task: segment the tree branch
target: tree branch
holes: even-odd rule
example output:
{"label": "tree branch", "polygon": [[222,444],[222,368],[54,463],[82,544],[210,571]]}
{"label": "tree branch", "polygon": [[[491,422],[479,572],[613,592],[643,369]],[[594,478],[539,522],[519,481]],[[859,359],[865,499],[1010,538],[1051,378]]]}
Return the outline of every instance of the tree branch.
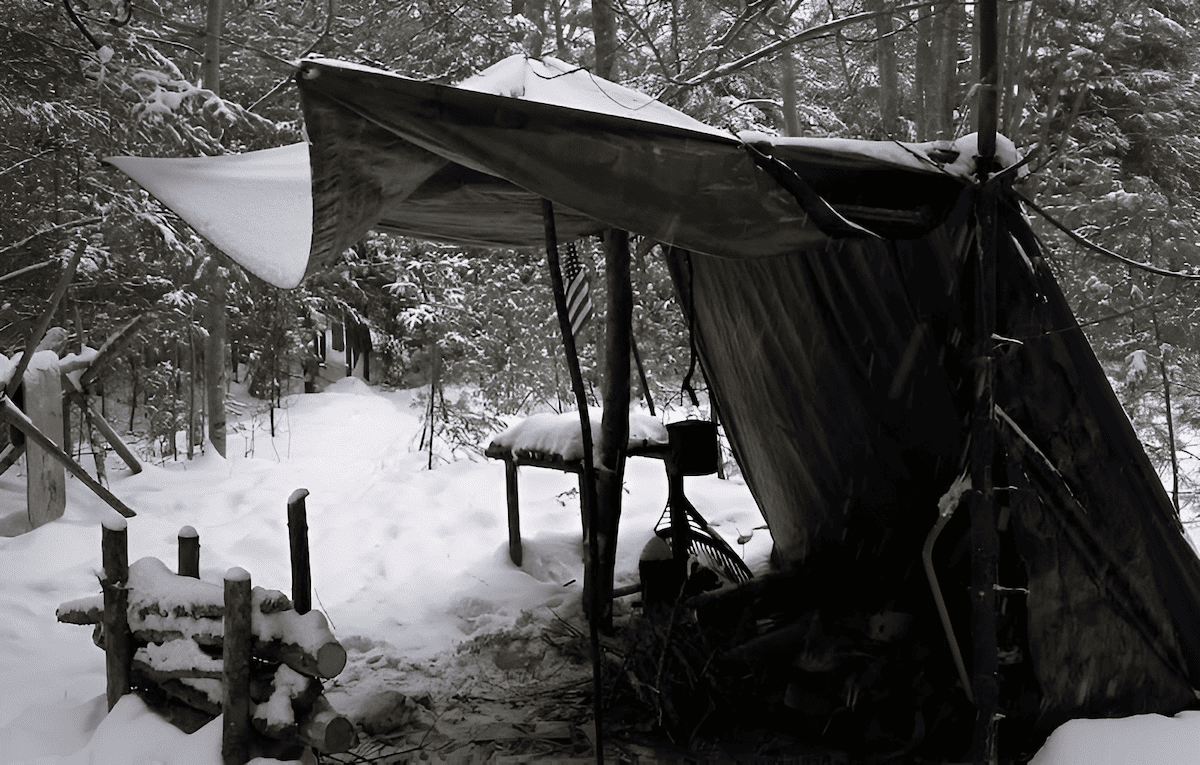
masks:
{"label": "tree branch", "polygon": [[894,14],[924,7],[923,3],[915,3],[873,12],[863,12],[824,23],[807,29],[761,48],[734,61],[721,65],[681,82],[676,83],[659,94],[658,99],[662,100],[675,96],[684,89],[698,86],[705,83],[740,71],[778,52],[810,40],[830,35],[847,26],[862,22],[870,21],[880,16]]}

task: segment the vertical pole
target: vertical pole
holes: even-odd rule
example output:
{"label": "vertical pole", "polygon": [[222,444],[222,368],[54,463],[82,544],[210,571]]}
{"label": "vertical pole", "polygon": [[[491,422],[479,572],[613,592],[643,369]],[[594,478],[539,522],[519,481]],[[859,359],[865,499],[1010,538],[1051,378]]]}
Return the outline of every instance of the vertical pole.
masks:
{"label": "vertical pole", "polygon": [[599,571],[599,547],[597,528],[596,476],[590,419],[585,391],[567,305],[557,246],[557,238],[552,202],[543,198],[542,205],[548,266],[565,353],[580,418],[583,455],[583,469],[581,481],[581,498],[588,529],[586,569],[592,588],[585,587],[585,609],[589,622],[589,640],[593,674],[593,703],[595,734],[595,760],[598,765],[603,765],[603,689],[599,640],[599,596],[596,585]]}
{"label": "vertical pole", "polygon": [[686,580],[687,571],[688,549],[690,545],[690,534],[685,497],[683,487],[683,476],[680,467],[680,431],[676,429],[669,429],[669,450],[666,461],[666,467],[668,478],[668,495],[672,540],[672,556],[677,569],[676,576],[681,577],[680,582]]}
{"label": "vertical pole", "polygon": [[295,610],[298,614],[305,614],[311,610],[311,578],[305,500],[309,493],[307,489],[299,488],[292,493],[287,502],[287,510],[292,576],[292,598]]}
{"label": "vertical pole", "polygon": [[504,460],[506,477],[506,494],[508,515],[509,547],[510,558],[515,565],[521,567],[523,559],[523,554],[519,515],[518,481],[517,466],[515,460],[510,456]]}
{"label": "vertical pole", "polygon": [[200,545],[198,533],[194,527],[189,525],[181,528],[178,534],[178,576],[199,579],[199,567]]}
{"label": "vertical pole", "polygon": [[225,610],[223,627],[222,674],[222,710],[223,716],[221,754],[224,765],[244,765],[249,759],[249,744],[251,731],[249,695],[249,674],[251,639],[251,575],[242,568],[234,567],[227,571],[224,580],[224,600]]}
{"label": "vertical pole", "polygon": [[979,181],[976,212],[979,239],[975,294],[975,406],[973,414],[971,450],[971,477],[974,490],[970,506],[970,536],[972,548],[971,611],[973,654],[973,686],[977,712],[973,738],[973,761],[979,765],[993,765],[998,761],[997,734],[999,696],[996,597],[999,552],[992,470],[994,455],[994,376],[993,339],[996,317],[996,187],[987,180],[994,164],[997,111],[997,0],[978,0],[976,14],[980,88],[977,171]]}
{"label": "vertical pole", "polygon": [[612,630],[612,597],[618,529],[623,497],[623,473],[629,434],[630,376],[632,301],[628,232],[617,229],[606,229],[602,237],[606,266],[606,316],[605,365],[606,373],[602,382],[603,412],[598,450],[601,469],[598,473],[597,490],[599,527],[598,532],[602,567],[598,572],[601,578],[599,582],[601,625],[603,629]]}
{"label": "vertical pole", "polygon": [[103,618],[105,641],[108,710],[112,710],[121,697],[130,691],[130,671],[132,654],[127,612],[128,604],[128,593],[126,586],[128,579],[128,558],[127,523],[123,517],[105,519],[102,525],[102,564],[104,572],[103,590],[104,612]]}

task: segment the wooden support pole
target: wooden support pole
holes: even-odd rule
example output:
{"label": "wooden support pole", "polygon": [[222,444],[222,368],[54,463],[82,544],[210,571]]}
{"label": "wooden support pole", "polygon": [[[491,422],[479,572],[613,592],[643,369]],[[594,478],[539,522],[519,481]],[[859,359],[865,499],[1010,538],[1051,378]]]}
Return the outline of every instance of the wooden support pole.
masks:
{"label": "wooden support pole", "polygon": [[133,517],[137,514],[109,491],[99,484],[79,465],[33,425],[8,397],[0,394],[0,411],[5,419],[24,434],[28,439],[42,448],[55,459],[62,463],[64,467],[115,510],[126,518]]}
{"label": "wooden support pole", "polygon": [[9,443],[0,454],[0,475],[7,471],[7,469],[17,462],[24,452],[25,448],[24,444],[17,444]]}
{"label": "wooden support pole", "polygon": [[224,765],[243,765],[249,760],[249,745],[252,732],[250,704],[251,600],[251,581],[249,573],[241,568],[235,567],[228,570],[224,579],[224,612],[222,655],[222,707],[223,719],[221,752]]}
{"label": "wooden support pole", "polygon": [[597,517],[600,525],[597,532],[601,565],[598,591],[601,628],[607,632],[612,630],[612,591],[615,572],[617,537],[623,497],[623,475],[629,436],[630,376],[632,306],[629,239],[627,231],[607,228],[602,236],[606,267],[606,292],[605,375],[602,382],[603,411],[598,451],[600,466],[597,476]]}
{"label": "wooden support pole", "polygon": [[198,533],[194,527],[189,525],[181,528],[178,534],[178,564],[177,571],[179,576],[199,579],[199,568],[200,546]]}
{"label": "wooden support pole", "polygon": [[599,594],[594,585],[598,581],[599,565],[599,547],[597,528],[596,476],[590,419],[587,400],[566,300],[566,295],[559,259],[556,230],[552,202],[543,198],[542,206],[548,267],[567,362],[580,419],[583,460],[580,499],[587,522],[587,537],[585,571],[593,588],[589,590],[585,585],[585,609],[589,622],[589,641],[593,674],[593,708],[595,729],[594,752],[597,765],[603,765],[603,706],[604,690],[602,681],[599,630]]}
{"label": "wooden support pole", "polygon": [[311,609],[311,576],[305,499],[309,494],[308,489],[300,488],[292,493],[287,502],[287,509],[292,580],[292,598],[295,611],[300,614],[308,613]]}
{"label": "wooden support pole", "polygon": [[128,579],[128,557],[127,524],[123,518],[109,518],[102,523],[102,562],[104,577],[102,584],[104,608],[103,618],[106,661],[107,695],[108,709],[112,710],[121,697],[130,692],[130,672],[132,657],[132,646],[128,624],[128,591],[126,587]]}
{"label": "wooden support pole", "polygon": [[518,478],[518,469],[514,459],[510,457],[504,460],[506,477],[506,491],[508,518],[509,544],[510,559],[518,567],[522,566],[523,554],[519,515]]}
{"label": "wooden support pole", "polygon": [[686,580],[687,572],[688,549],[690,544],[690,533],[683,484],[683,475],[680,463],[680,432],[675,429],[669,430],[670,448],[665,463],[668,480],[668,500],[671,526],[672,558],[677,569],[676,576],[682,576],[682,580]]}
{"label": "wooden support pole", "polygon": [[978,121],[978,154],[976,158],[978,187],[976,210],[978,245],[975,280],[974,354],[975,360],[975,399],[971,435],[971,476],[973,491],[970,504],[971,580],[970,592],[973,669],[972,682],[977,711],[972,741],[972,761],[978,765],[996,765],[998,758],[997,728],[999,719],[998,632],[996,586],[998,582],[999,549],[992,470],[995,452],[994,381],[995,377],[994,340],[996,317],[997,187],[988,177],[993,169],[996,141],[998,89],[997,0],[979,0],[976,6],[977,41],[980,79]]}
{"label": "wooden support pole", "polygon": [[93,400],[77,390],[67,393],[72,401],[83,410],[90,413],[91,421],[114,450],[131,470],[133,474],[139,474],[143,468],[140,461],[112,426],[97,411]]}

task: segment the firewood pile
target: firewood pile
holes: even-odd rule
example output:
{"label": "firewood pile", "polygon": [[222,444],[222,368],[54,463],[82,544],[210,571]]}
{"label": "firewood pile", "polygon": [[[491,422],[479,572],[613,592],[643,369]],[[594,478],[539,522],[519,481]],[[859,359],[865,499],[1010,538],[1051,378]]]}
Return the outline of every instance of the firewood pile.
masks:
{"label": "firewood pile", "polygon": [[[223,586],[172,572],[159,558],[144,557],[121,571],[119,557],[110,548],[123,546],[125,531],[104,526],[105,574],[102,593],[61,604],[56,612],[59,622],[94,626],[93,641],[106,651],[110,709],[124,692],[133,691],[187,733],[194,731],[224,712],[223,747],[227,762],[249,759],[250,753],[283,752],[308,745],[324,753],[345,752],[356,744],[354,725],[332,708],[323,695],[322,680],[336,677],[346,664],[346,650],[331,634],[326,617],[319,611],[299,612],[283,592],[250,586],[249,574],[238,568],[229,569]],[[195,538],[190,528],[181,533],[181,543]]]}

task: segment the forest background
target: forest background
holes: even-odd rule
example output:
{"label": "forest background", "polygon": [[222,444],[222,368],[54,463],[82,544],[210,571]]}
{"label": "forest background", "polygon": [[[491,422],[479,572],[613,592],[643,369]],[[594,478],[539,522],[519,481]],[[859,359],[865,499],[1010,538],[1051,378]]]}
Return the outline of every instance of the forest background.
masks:
{"label": "forest background", "polygon": [[[244,273],[139,188],[100,160],[108,155],[200,156],[267,148],[301,140],[298,94],[290,82],[296,59],[312,53],[377,66],[420,79],[455,82],[513,53],[554,56],[644,91],[709,124],[785,135],[947,141],[974,131],[973,4],[949,1],[907,3],[860,0],[225,0],[220,27],[215,28],[208,0],[7,0],[0,35],[0,353],[21,351],[64,266],[78,255],[77,275],[55,322],[71,331],[67,351],[98,344],[132,317],[152,315],[153,331],[141,331],[93,389],[106,413],[140,436],[145,457],[178,460],[205,448],[205,342],[211,330],[229,336],[222,365],[234,378],[246,374],[267,415],[299,381],[315,335],[335,322],[370,325],[372,379],[401,387],[428,386],[427,415],[441,460],[469,453],[506,416],[559,407],[570,398],[543,254],[529,251],[472,250],[374,234],[348,251],[342,263],[285,292]],[[1006,0],[1000,10],[1000,130],[1033,157],[1019,190],[1089,239],[1136,260],[1187,273],[1200,264],[1200,59],[1195,30],[1200,8],[1184,0]],[[1200,511],[1200,473],[1179,467],[1200,457],[1200,295],[1195,281],[1154,275],[1082,249],[1042,220],[1034,220],[1056,275],[1186,522]],[[655,402],[688,407],[680,388],[691,358],[686,327],[659,252],[644,245],[635,249],[633,330]],[[581,242],[597,312],[582,347],[584,375],[594,392],[601,374],[595,341],[603,326],[602,261],[596,243]],[[205,67],[205,49],[220,28],[220,67]]]}

